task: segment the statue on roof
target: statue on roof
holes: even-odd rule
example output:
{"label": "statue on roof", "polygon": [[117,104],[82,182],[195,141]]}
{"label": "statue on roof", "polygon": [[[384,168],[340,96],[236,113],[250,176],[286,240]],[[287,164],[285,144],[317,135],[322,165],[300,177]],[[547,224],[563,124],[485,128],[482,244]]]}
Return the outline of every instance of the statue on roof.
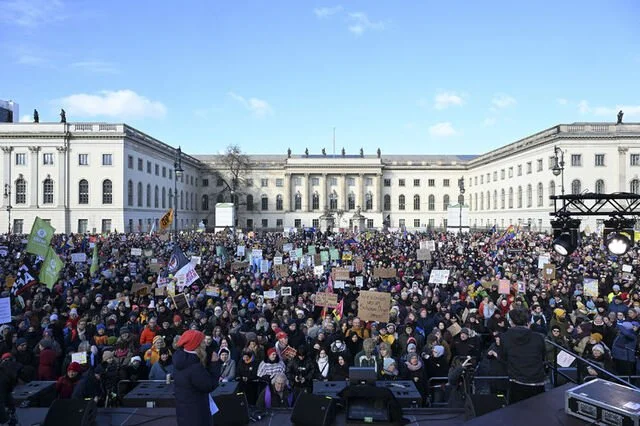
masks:
{"label": "statue on roof", "polygon": [[360,157],[363,158],[364,158],[364,152],[362,146],[360,149]]}
{"label": "statue on roof", "polygon": [[321,150],[323,156],[326,156],[326,149],[324,148],[322,148],[322,152]]}
{"label": "statue on roof", "polygon": [[288,148],[287,153],[287,158],[291,158],[291,154],[292,152],[290,148]]}
{"label": "statue on roof", "polygon": [[308,148],[305,148],[305,155],[308,159],[309,156],[309,152]]}
{"label": "statue on roof", "polygon": [[377,150],[377,157],[380,158],[381,158],[381,151],[379,147]]}
{"label": "statue on roof", "polygon": [[624,113],[622,112],[624,111],[620,110],[617,115],[617,124],[623,124],[622,122]]}
{"label": "statue on roof", "polygon": [[38,109],[34,109],[33,114],[33,122],[35,123],[39,123],[39,114],[37,110]]}
{"label": "statue on roof", "polygon": [[346,152],[344,147],[343,146],[341,153],[343,157],[346,155]]}
{"label": "statue on roof", "polygon": [[64,109],[61,109],[60,116],[60,123],[65,123],[67,122],[66,117],[66,113]]}

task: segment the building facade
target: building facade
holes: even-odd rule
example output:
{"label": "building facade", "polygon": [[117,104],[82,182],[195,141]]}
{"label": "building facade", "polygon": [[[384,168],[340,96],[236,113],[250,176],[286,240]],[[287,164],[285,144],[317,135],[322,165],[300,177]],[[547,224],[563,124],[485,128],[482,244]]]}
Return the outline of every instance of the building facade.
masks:
{"label": "building facade", "polygon": [[[550,195],[585,193],[640,192],[640,124],[584,123],[560,124],[482,155],[399,155],[369,154],[309,155],[305,154],[249,155],[249,168],[241,173],[242,180],[231,194],[228,190],[229,175],[222,156],[181,154],[182,175],[177,181],[174,174],[177,149],[124,124],[94,123],[0,123],[0,175],[4,187],[3,208],[0,214],[0,229],[28,233],[35,216],[49,220],[58,232],[149,232],[168,208],[176,206],[178,229],[195,229],[201,221],[210,226],[215,226],[215,203],[233,201],[237,208],[237,227],[244,229],[282,229],[294,227],[318,227],[325,212],[332,212],[336,227],[347,228],[355,225],[354,218],[363,217],[362,227],[379,228],[384,224],[411,229],[442,228],[447,226],[448,209],[461,202],[468,208],[468,227],[473,228],[506,227],[515,223],[536,230],[549,230]],[[564,155],[564,179],[551,173],[555,163],[554,146]],[[584,219],[582,226],[596,227],[595,219]],[[465,195],[460,194],[458,180],[464,181]]]}

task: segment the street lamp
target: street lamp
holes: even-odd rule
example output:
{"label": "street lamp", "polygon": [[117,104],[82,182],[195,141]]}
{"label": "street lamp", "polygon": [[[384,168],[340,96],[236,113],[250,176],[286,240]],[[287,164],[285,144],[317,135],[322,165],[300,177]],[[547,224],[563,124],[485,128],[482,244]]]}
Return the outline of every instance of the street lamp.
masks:
{"label": "street lamp", "polygon": [[561,194],[563,195],[565,194],[564,181],[564,168],[565,164],[564,161],[564,154],[562,150],[556,146],[554,146],[554,164],[552,168],[552,172],[554,176],[561,176]]}
{"label": "street lamp", "polygon": [[11,211],[12,207],[11,204],[11,187],[9,184],[5,184],[4,189],[4,198],[8,200],[8,204],[6,208],[8,215],[8,234],[11,234]]}
{"label": "street lamp", "polygon": [[178,197],[177,184],[178,180],[183,174],[183,169],[181,165],[181,149],[182,148],[178,147],[174,164],[174,191],[175,195],[174,200],[174,231],[175,241],[178,242]]}
{"label": "street lamp", "polygon": [[463,207],[465,189],[464,186],[464,177],[462,177],[458,180],[459,194],[459,200],[458,198],[459,204],[459,235],[463,234],[462,233],[462,205]]}

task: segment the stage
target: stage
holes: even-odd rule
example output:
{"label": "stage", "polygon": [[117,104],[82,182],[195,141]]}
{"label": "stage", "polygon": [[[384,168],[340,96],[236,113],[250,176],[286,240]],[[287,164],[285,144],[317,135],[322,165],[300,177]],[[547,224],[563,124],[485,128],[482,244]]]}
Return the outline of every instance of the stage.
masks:
{"label": "stage", "polygon": [[[491,424],[493,426],[505,425],[511,426],[515,424],[519,426],[580,426],[586,424],[582,420],[568,416],[564,412],[564,392],[576,385],[568,384],[547,392],[543,394],[465,422],[464,410],[418,408],[404,409],[403,414],[409,425],[439,425],[452,426],[462,425],[475,426]],[[98,409],[97,426],[140,426],[144,425],[163,426],[169,426],[176,425],[175,409],[169,408],[119,408],[115,409]],[[43,423],[48,408],[29,408],[16,410],[20,426],[34,426]],[[274,410],[263,418],[250,424],[258,426],[285,425],[290,424],[291,410]],[[339,426],[346,425],[345,417],[343,412],[338,412],[335,425]]]}

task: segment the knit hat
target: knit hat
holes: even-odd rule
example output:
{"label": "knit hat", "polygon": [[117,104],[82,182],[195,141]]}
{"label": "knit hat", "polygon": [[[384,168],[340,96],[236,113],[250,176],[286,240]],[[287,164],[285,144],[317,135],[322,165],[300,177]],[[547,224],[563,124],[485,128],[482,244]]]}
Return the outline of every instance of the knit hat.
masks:
{"label": "knit hat", "polygon": [[566,313],[565,309],[557,308],[553,311],[556,316],[556,317],[560,318],[564,318]]}
{"label": "knit hat", "polygon": [[125,334],[129,334],[131,333],[128,327],[121,327],[120,330],[120,335]]}
{"label": "knit hat", "polygon": [[271,355],[271,354],[276,353],[277,355],[277,353],[276,349],[272,347],[273,348],[269,348],[266,352],[267,356],[268,359]]}
{"label": "knit hat", "polygon": [[104,351],[102,355],[102,361],[105,362],[109,361],[109,360],[114,358],[114,353],[111,351],[107,351],[109,350],[105,351]]}
{"label": "knit hat", "polygon": [[435,345],[433,348],[433,350],[435,354],[436,357],[440,357],[444,355],[445,351],[445,349],[443,346],[439,345]]}
{"label": "knit hat", "polygon": [[416,345],[413,343],[409,343],[407,346],[407,352],[415,352],[416,350]]}
{"label": "knit hat", "polygon": [[2,353],[2,357],[0,359],[3,361],[11,358],[12,356],[12,354],[8,352],[3,354]]}
{"label": "knit hat", "polygon": [[54,313],[50,315],[49,320],[53,322],[53,321],[57,321],[58,319],[58,315]]}
{"label": "knit hat", "polygon": [[132,364],[137,361],[140,362],[142,362],[142,360],[140,356],[135,356],[130,359],[130,364]]}
{"label": "knit hat", "polygon": [[606,353],[605,352],[604,348],[602,344],[597,344],[592,347],[592,351],[598,351],[602,354]]}
{"label": "knit hat", "polygon": [[68,365],[67,372],[72,372],[80,373],[82,372],[82,368],[80,364],[76,362],[72,362],[69,366]]}
{"label": "knit hat", "polygon": [[204,339],[205,335],[201,332],[197,330],[189,330],[183,333],[178,341],[177,346],[180,347],[184,347],[185,350],[190,351],[194,351],[201,343]]}
{"label": "knit hat", "polygon": [[278,340],[289,337],[288,336],[287,333],[286,333],[282,331],[276,334],[276,339]]}
{"label": "knit hat", "polygon": [[602,334],[598,333],[593,333],[590,335],[590,339],[594,340],[597,343],[601,342],[603,338]]}
{"label": "knit hat", "polygon": [[173,323],[182,321],[182,319],[180,315],[177,314],[173,316]]}
{"label": "knit hat", "polygon": [[154,337],[152,341],[152,344],[156,345],[156,342],[164,340],[163,339],[163,337],[159,335],[158,335],[154,336]]}
{"label": "knit hat", "polygon": [[20,346],[27,343],[27,340],[25,338],[21,337],[16,340],[16,347]]}

